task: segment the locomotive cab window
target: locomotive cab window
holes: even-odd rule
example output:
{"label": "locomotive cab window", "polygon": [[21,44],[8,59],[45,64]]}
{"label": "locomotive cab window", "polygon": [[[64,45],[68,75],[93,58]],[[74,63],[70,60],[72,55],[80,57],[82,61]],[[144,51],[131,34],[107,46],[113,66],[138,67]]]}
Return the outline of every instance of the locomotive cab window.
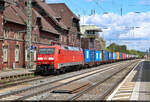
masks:
{"label": "locomotive cab window", "polygon": [[39,54],[54,54],[55,50],[55,48],[40,48],[39,50]]}

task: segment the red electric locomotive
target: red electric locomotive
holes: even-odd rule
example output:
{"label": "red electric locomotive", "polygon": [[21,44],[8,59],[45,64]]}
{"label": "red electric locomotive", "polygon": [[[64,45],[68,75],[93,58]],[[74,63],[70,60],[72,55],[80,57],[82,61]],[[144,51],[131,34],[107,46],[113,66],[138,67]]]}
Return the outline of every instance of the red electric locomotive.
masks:
{"label": "red electric locomotive", "polygon": [[[82,49],[77,47],[73,47],[60,45],[56,45],[52,46],[40,46],[38,51],[37,58],[37,62],[36,73],[40,73],[44,74],[42,73],[56,72],[58,73],[62,71],[64,72],[66,69],[71,68],[71,67],[73,68],[82,67],[84,63],[84,58]],[[73,66],[77,66],[78,67],[72,67]]]}

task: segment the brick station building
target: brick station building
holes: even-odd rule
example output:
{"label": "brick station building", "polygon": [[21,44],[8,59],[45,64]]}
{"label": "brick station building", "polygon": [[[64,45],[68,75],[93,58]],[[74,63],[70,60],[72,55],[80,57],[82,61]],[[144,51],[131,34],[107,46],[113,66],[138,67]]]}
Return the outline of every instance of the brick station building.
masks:
{"label": "brick station building", "polygon": [[[36,55],[38,48],[39,45],[46,45],[61,44],[73,46],[80,47],[80,37],[79,18],[75,16],[65,4],[53,4],[47,5],[45,1],[46,0],[32,0],[32,11],[33,15],[32,20],[32,45],[36,46],[36,50],[32,54],[33,61],[36,61]],[[0,70],[10,69],[13,67],[13,63],[15,63],[15,67],[18,68],[26,67],[27,63],[27,50],[26,43],[27,39],[26,34],[26,1],[24,0],[18,0],[19,2],[20,7],[16,7],[15,5],[7,5],[9,4],[2,2],[4,1],[0,1]],[[64,15],[62,15],[62,8],[63,10]],[[4,10],[3,7],[7,7]],[[65,19],[66,15],[71,15],[66,17]]]}
{"label": "brick station building", "polygon": [[[81,34],[80,31],[80,27],[79,23],[80,19],[65,5],[67,4],[61,3],[57,3],[53,4],[48,4],[50,8],[51,7],[53,9],[59,18],[63,23],[64,24],[65,24],[68,29],[67,44],[68,45],[73,46],[80,47],[81,43],[80,38]],[[62,39],[67,39],[63,37],[60,39],[64,40]]]}

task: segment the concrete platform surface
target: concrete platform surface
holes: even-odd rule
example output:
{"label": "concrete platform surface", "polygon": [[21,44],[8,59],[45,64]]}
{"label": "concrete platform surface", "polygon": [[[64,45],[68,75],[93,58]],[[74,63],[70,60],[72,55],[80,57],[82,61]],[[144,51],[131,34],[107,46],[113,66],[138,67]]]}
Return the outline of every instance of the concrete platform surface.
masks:
{"label": "concrete platform surface", "polygon": [[36,69],[29,69],[21,68],[17,68],[13,70],[1,71],[0,72],[0,78],[3,77],[11,76],[24,74],[27,73],[34,73],[34,70]]}
{"label": "concrete platform surface", "polygon": [[141,78],[139,82],[140,82],[139,95],[138,100],[149,100],[150,102],[150,61],[146,61],[142,63],[141,70]]}
{"label": "concrete platform surface", "polygon": [[124,79],[114,91],[107,99],[108,100],[123,100],[127,101],[131,100],[134,101],[132,100],[139,101],[150,101],[150,61],[143,61],[141,62],[140,62],[130,74]]}

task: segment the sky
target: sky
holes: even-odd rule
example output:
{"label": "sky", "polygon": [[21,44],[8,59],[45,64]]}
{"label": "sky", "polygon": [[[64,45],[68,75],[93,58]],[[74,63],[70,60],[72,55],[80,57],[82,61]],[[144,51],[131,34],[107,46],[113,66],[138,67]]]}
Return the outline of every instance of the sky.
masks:
{"label": "sky", "polygon": [[[143,51],[145,51],[150,48],[150,0],[48,0],[45,2],[50,3],[65,3],[74,13],[75,14],[80,17],[80,24],[95,25],[99,26],[103,31],[100,35],[102,37],[106,40],[106,44],[107,46],[112,43],[114,42],[121,45],[127,45],[128,50],[129,49],[133,49]],[[121,14],[121,10],[122,8],[122,12]]]}

